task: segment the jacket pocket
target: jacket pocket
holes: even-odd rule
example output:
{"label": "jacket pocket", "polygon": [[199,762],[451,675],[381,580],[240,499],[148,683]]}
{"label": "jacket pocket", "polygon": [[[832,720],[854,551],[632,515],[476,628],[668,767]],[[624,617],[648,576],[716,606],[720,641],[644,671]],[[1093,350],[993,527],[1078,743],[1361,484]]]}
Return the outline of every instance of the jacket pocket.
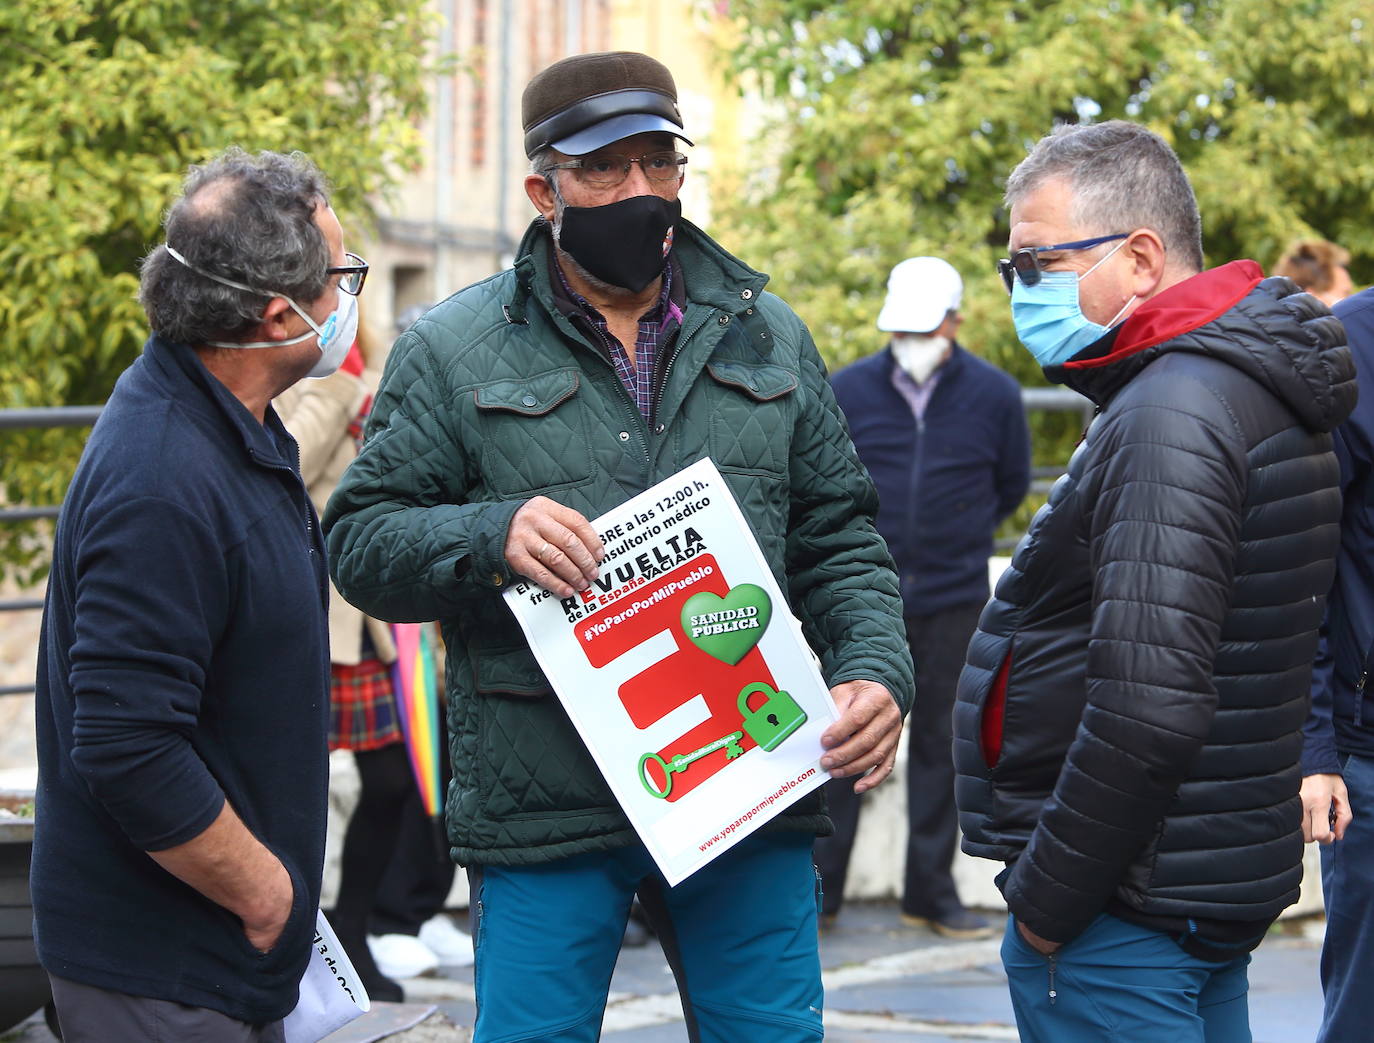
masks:
{"label": "jacket pocket", "polygon": [[957,773],[974,779],[989,780],[1002,754],[1007,684],[1013,652],[1013,637],[994,634],[978,629],[969,643],[966,663],[959,677],[953,720],[955,733],[954,756]]}
{"label": "jacket pocket", "polygon": [[540,697],[552,694],[551,685],[527,646],[503,650],[472,649],[475,688],[480,696],[497,695],[523,697]]}
{"label": "jacket pocket", "polygon": [[1007,690],[1013,651],[1009,644],[1000,666],[984,699],[980,716],[979,733],[980,747],[984,760],[990,771],[996,768],[1001,755],[1005,722]]}
{"label": "jacket pocket", "polygon": [[707,363],[706,370],[719,394],[719,408],[709,411],[709,448],[712,459],[720,470],[781,477],[788,469],[796,405],[794,392],[798,386],[797,375],[783,366],[714,359]]}
{"label": "jacket pocket", "polygon": [[577,401],[581,375],[574,369],[563,369],[516,379],[496,381],[476,387],[472,392],[481,425],[483,468],[489,485],[500,497],[513,498],[584,484],[592,477],[593,463],[585,416]]}
{"label": "jacket pocket", "polygon": [[559,818],[579,812],[595,812],[599,817],[617,809],[615,801],[601,773],[557,698],[516,698],[507,690],[490,690],[478,698],[479,733],[478,758],[483,816],[495,821]]}
{"label": "jacket pocket", "polygon": [[272,974],[299,959],[303,944],[307,944],[313,936],[316,909],[307,904],[308,891],[299,875],[287,860],[281,859],[283,866],[287,871],[292,887],[292,906],[283,930],[271,949],[264,951],[257,949],[243,932],[241,923],[237,924],[235,939],[243,951],[250,956],[254,970],[262,974]]}

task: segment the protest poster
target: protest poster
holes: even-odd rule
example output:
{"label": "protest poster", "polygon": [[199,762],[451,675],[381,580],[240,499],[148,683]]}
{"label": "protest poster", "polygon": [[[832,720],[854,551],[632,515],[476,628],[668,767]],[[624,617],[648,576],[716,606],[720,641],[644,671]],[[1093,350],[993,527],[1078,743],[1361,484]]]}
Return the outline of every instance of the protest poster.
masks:
{"label": "protest poster", "polygon": [[592,522],[607,550],[592,588],[564,600],[524,580],[504,594],[538,661],[629,819],[670,884],[676,884],[747,836],[806,793],[825,783],[820,735],[838,716],[818,666],[725,480],[709,459],[703,459]]}

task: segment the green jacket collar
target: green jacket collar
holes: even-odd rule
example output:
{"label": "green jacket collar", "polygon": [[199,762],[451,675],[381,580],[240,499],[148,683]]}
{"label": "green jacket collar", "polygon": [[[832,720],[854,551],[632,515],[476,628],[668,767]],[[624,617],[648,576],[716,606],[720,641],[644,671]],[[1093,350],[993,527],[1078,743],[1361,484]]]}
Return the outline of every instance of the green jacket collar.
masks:
{"label": "green jacket collar", "polygon": [[[760,295],[769,277],[753,269],[721,247],[698,227],[684,219],[677,223],[673,250],[683,270],[687,301],[733,312],[745,307]],[[552,262],[547,223],[541,216],[531,223],[520,243],[515,264],[516,290],[505,308],[507,320],[516,323],[524,323],[529,296],[536,296],[550,314],[555,314],[550,266]]]}

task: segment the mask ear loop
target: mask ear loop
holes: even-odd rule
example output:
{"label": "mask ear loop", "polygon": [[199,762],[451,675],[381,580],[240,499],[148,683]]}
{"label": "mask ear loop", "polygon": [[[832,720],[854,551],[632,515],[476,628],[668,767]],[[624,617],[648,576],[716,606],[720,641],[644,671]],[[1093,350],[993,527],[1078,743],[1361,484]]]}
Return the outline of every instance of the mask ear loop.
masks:
{"label": "mask ear loop", "polygon": [[288,295],[267,292],[229,279],[201,269],[191,264],[176,250],[168,244],[163,245],[169,255],[191,271],[206,278],[226,286],[269,298],[280,297],[288,302],[289,306],[307,323],[311,331],[289,340],[273,342],[253,342],[245,343],[208,341],[211,346],[231,348],[269,348],[290,346],[302,342],[312,336],[324,339],[326,335],[325,329],[320,326]]}
{"label": "mask ear loop", "polygon": [[1111,250],[1079,277],[1080,281],[1088,276],[1128,243],[1128,239],[1123,239],[1116,244]]}
{"label": "mask ear loop", "polygon": [[[1080,282],[1094,271],[1124,246],[1130,239],[1123,239],[1105,255],[1078,278]],[[1118,321],[1137,299],[1137,295],[1132,294],[1122,307],[1105,326],[1109,329],[1117,325]]]}
{"label": "mask ear loop", "polygon": [[1106,324],[1109,329],[1115,326],[1127,310],[1137,300],[1137,296],[1133,294],[1111,320]]}

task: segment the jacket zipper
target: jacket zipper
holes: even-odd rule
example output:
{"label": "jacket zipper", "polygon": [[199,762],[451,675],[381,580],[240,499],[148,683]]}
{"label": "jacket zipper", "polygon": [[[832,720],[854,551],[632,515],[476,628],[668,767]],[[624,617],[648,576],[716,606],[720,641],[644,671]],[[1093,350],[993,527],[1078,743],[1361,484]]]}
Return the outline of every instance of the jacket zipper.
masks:
{"label": "jacket zipper", "polygon": [[591,329],[600,343],[604,353],[603,360],[610,366],[615,384],[619,387],[622,397],[635,423],[644,434],[640,441],[646,468],[646,488],[652,484],[652,457],[649,439],[653,429],[651,425],[656,419],[669,372],[685,341],[695,334],[706,322],[715,309],[710,309],[690,330],[680,326],[674,341],[671,353],[663,367],[661,377],[657,383],[651,402],[650,416],[646,418],[640,412],[637,405],[615,371],[610,344],[607,335],[594,323],[589,321],[585,324]]}
{"label": "jacket zipper", "polygon": [[913,448],[913,459],[912,476],[909,493],[908,531],[915,534],[919,505],[919,499],[918,495],[921,482],[922,456],[923,446],[924,424],[923,415],[912,414],[915,422],[915,438]]}
{"label": "jacket zipper", "polygon": [[[264,459],[253,449],[249,449],[250,458],[257,464],[266,468],[288,473],[294,481],[295,488],[300,494],[299,502],[307,541],[307,549],[313,570],[317,557],[315,543],[315,533],[308,491],[305,487],[300,474],[300,446],[296,444],[293,451],[295,467]],[[327,578],[320,591],[324,605],[328,605],[328,589]]]}
{"label": "jacket zipper", "polygon": [[1058,956],[1057,952],[1053,952],[1046,955],[1048,966],[1048,997],[1051,1005],[1055,1005],[1057,998],[1057,991],[1055,985],[1055,978],[1057,967],[1057,962]]}
{"label": "jacket zipper", "polygon": [[652,416],[656,421],[663,393],[671,367],[679,354],[684,343],[705,325],[706,320],[715,309],[710,309],[690,330],[683,326],[679,327],[677,335],[674,340],[671,352],[663,367],[662,372],[655,388],[651,411]]}
{"label": "jacket zipper", "polygon": [[[601,330],[597,324],[585,319],[585,324],[598,341],[603,351],[602,360],[610,369],[614,384],[618,387],[623,402],[631,419],[630,426],[635,427],[637,423],[640,431],[647,429],[647,421],[640,413],[636,403],[616,371],[609,336]],[[649,450],[647,434],[641,437],[642,452],[647,464],[649,459]],[[570,323],[576,330],[578,323]]]}

